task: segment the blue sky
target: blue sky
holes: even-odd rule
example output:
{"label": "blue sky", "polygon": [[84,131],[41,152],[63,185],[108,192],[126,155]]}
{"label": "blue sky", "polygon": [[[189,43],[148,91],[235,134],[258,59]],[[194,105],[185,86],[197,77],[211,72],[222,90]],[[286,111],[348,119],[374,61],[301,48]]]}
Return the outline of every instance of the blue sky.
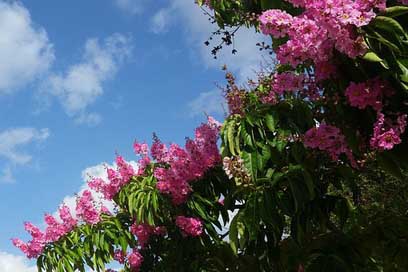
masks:
{"label": "blue sky", "polygon": [[203,44],[213,27],[199,9],[189,0],[119,0],[55,1],[51,0],[31,1],[0,1],[0,115],[3,119],[0,123],[0,211],[2,218],[0,225],[0,264],[6,271],[20,272],[35,271],[28,264],[24,264],[19,253],[10,243],[10,237],[25,237],[22,223],[27,220],[41,225],[44,212],[53,212],[64,199],[68,199],[83,186],[83,171],[89,169],[98,172],[102,162],[112,163],[116,151],[125,156],[129,161],[135,159],[131,147],[134,139],[150,141],[152,132],[156,132],[165,142],[184,142],[185,136],[191,136],[195,127],[205,119],[204,111],[219,119],[223,119],[222,98],[214,83],[224,83],[220,66],[225,63],[243,81],[261,61],[262,57],[256,54],[255,42],[262,39],[250,30],[241,30],[236,40],[237,56],[230,55],[230,49],[223,51],[217,61],[211,58],[210,49]]}

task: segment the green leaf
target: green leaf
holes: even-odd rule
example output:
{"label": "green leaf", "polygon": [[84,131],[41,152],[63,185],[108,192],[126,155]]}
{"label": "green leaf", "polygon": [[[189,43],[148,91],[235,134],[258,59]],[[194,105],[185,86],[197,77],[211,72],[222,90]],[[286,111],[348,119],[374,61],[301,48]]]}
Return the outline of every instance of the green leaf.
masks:
{"label": "green leaf", "polygon": [[398,59],[397,62],[402,72],[400,75],[400,79],[406,83],[408,83],[408,68],[402,64]]}
{"label": "green leaf", "polygon": [[254,181],[256,181],[257,176],[258,162],[257,156],[257,152],[247,153],[249,152],[242,152],[241,154],[241,158],[245,161],[244,162],[246,168],[250,173],[253,180]]}
{"label": "green leaf", "polygon": [[403,28],[399,23],[398,21],[389,17],[381,16],[377,16],[372,22],[372,24],[378,28],[394,33],[398,34],[400,36],[404,37],[407,35],[406,34]]}
{"label": "green leaf", "polygon": [[392,6],[394,7],[390,7],[386,8],[385,13],[386,16],[389,17],[397,17],[405,14],[408,13],[408,6]]}
{"label": "green leaf", "polygon": [[234,253],[237,254],[238,236],[238,230],[237,225],[238,221],[237,220],[238,216],[236,215],[232,220],[230,224],[229,233],[229,235],[230,245]]}
{"label": "green leaf", "polygon": [[373,30],[371,31],[373,35],[367,35],[370,37],[380,42],[385,45],[390,49],[395,52],[399,54],[401,54],[401,51],[397,45],[396,45],[392,42],[387,39],[382,35],[378,32]]}
{"label": "green leaf", "polygon": [[383,62],[384,60],[379,57],[375,52],[371,51],[367,52],[362,58],[363,59],[370,62]]}
{"label": "green leaf", "polygon": [[235,142],[234,137],[235,139],[235,124],[236,124],[235,120],[231,120],[231,123],[230,121],[227,128],[227,132],[228,144],[229,150],[232,155],[236,156],[237,154],[235,151],[235,145],[234,147]]}
{"label": "green leaf", "polygon": [[246,123],[242,123],[240,127],[240,134],[242,138],[245,145],[250,147],[253,148],[254,148],[254,146],[251,135],[248,132],[246,125]]}
{"label": "green leaf", "polygon": [[388,153],[384,152],[384,153],[378,155],[377,158],[379,165],[384,170],[390,174],[401,180],[403,179],[403,174],[402,176],[401,170],[398,164]]}
{"label": "green leaf", "polygon": [[265,120],[267,128],[272,132],[275,132],[276,128],[275,125],[276,125],[274,117],[270,114],[268,114],[265,116]]}

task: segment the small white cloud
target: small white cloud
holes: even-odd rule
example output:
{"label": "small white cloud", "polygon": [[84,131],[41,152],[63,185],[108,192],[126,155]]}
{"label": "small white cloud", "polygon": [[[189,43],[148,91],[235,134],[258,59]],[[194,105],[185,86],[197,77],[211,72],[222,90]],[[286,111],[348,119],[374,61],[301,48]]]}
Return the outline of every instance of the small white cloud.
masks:
{"label": "small white cloud", "polygon": [[86,124],[90,126],[95,126],[99,124],[102,120],[102,118],[99,114],[95,113],[90,113],[88,114],[84,113],[80,115],[75,119],[75,123],[80,124]]}
{"label": "small white cloud", "polygon": [[115,0],[115,4],[123,11],[132,14],[137,14],[141,13],[144,9],[146,2],[145,0]]}
{"label": "small white cloud", "polygon": [[161,9],[152,17],[151,22],[150,28],[153,33],[158,34],[167,32],[170,25],[172,19],[171,14],[171,9],[167,8],[163,8],[165,9]]}
{"label": "small white cloud", "polygon": [[33,128],[14,128],[0,132],[0,157],[4,158],[7,163],[5,167],[1,170],[0,181],[2,182],[9,183],[14,181],[13,173],[12,172],[12,168],[17,165],[24,165],[28,163],[32,160],[32,155],[28,154],[27,152],[21,151],[21,148],[30,144],[34,142],[41,142],[45,140],[49,137],[49,130],[45,128],[40,130]]}
{"label": "small white cloud", "polygon": [[0,264],[1,272],[36,272],[37,268],[34,266],[30,266],[24,257],[20,256],[13,255],[5,252],[0,252]]}
{"label": "small white cloud", "polygon": [[16,1],[0,1],[0,60],[0,94],[10,93],[26,85],[48,70],[54,59],[53,47],[49,40],[46,32],[43,28],[36,26],[32,21],[28,10]]}
{"label": "small white cloud", "polygon": [[209,114],[209,115],[213,114],[222,115],[225,111],[226,107],[221,89],[217,89],[212,91],[200,93],[197,98],[189,102],[188,106],[190,111],[191,116],[195,116],[205,114]]}
{"label": "small white cloud", "polygon": [[131,51],[130,38],[120,34],[115,34],[105,39],[102,45],[98,39],[89,39],[86,43],[82,61],[69,67],[64,74],[54,74],[50,75],[41,88],[41,94],[46,94],[57,97],[68,115],[75,118],[78,123],[89,124],[95,125],[102,119],[95,113],[86,113],[87,108],[97,100],[103,93],[103,84],[114,77],[117,71],[124,60],[130,56]]}
{"label": "small white cloud", "polygon": [[32,156],[17,149],[22,146],[35,142],[43,141],[49,137],[49,129],[43,129],[39,130],[34,128],[15,128],[13,129],[9,129],[0,133],[0,156],[5,158],[14,164],[22,165],[27,163],[31,161]]}

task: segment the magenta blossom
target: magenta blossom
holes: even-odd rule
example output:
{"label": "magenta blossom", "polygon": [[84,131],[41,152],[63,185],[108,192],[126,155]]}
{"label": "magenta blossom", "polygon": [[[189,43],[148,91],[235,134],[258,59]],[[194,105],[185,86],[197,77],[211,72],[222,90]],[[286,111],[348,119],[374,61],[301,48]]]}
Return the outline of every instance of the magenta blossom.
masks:
{"label": "magenta blossom", "polygon": [[203,225],[201,220],[197,218],[191,218],[183,216],[178,216],[176,219],[176,224],[182,231],[184,235],[193,236],[193,237],[197,236],[201,236],[203,232]]}

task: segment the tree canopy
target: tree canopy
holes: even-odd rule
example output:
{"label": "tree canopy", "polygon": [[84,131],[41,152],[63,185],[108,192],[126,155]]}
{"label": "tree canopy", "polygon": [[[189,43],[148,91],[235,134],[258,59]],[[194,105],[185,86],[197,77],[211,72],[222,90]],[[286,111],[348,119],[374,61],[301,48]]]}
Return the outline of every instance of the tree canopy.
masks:
{"label": "tree canopy", "polygon": [[[144,142],[135,142],[133,148],[139,159],[139,168],[135,169],[120,156],[116,157],[117,169],[107,169],[108,181],[90,177],[89,186],[94,192],[87,190],[78,195],[75,212],[65,205],[60,206],[58,220],[50,214],[45,217],[47,228],[43,231],[28,222],[24,226],[33,238],[28,243],[14,238],[13,243],[29,257],[37,260],[38,271],[86,271],[87,267],[97,271],[114,271],[105,267],[114,261],[127,271],[408,271],[408,187],[407,183],[408,145],[406,130],[408,99],[408,2],[377,0],[202,0],[197,2],[219,28],[222,43],[214,45],[213,54],[232,44],[238,28],[247,27],[271,37],[269,44],[259,43],[260,49],[270,51],[276,63],[258,71],[258,75],[244,86],[237,84],[233,74],[226,71],[225,97],[229,112],[222,124],[211,118],[195,130],[195,138],[186,140],[185,146],[163,144],[156,135],[150,147]],[[95,191],[115,206],[114,211],[94,201]]]}

